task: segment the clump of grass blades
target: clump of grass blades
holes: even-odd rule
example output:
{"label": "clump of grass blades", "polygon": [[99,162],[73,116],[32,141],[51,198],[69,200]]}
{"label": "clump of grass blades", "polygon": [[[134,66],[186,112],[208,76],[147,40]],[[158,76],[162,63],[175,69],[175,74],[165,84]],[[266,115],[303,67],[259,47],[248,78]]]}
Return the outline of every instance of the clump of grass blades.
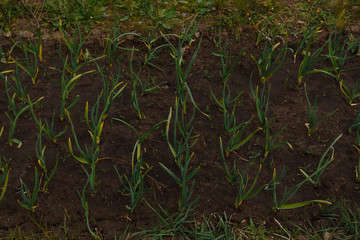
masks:
{"label": "clump of grass blades", "polygon": [[157,210],[153,207],[145,200],[145,202],[148,206],[156,215],[160,223],[152,226],[149,230],[145,230],[138,232],[133,235],[141,239],[164,239],[164,237],[179,236],[183,237],[185,239],[190,239],[186,237],[190,234],[189,233],[188,226],[193,224],[195,221],[188,219],[193,216],[193,212],[194,208],[191,207],[182,209],[178,212],[171,214],[165,209],[159,205],[160,211]]}
{"label": "clump of grass blades", "polygon": [[338,239],[345,239],[349,240],[354,239],[358,239],[360,232],[360,209],[356,206],[358,205],[352,206],[345,202],[341,202],[332,207],[332,210],[339,209],[339,214],[331,214],[330,217],[332,224],[326,227],[322,226],[320,229],[316,228],[312,222],[308,218],[308,224],[311,229],[303,228],[296,224],[291,222],[294,226],[302,232],[310,239],[321,239],[325,238]]}
{"label": "clump of grass blades", "polygon": [[345,232],[343,238],[344,236],[344,239],[357,239],[360,233],[360,210],[357,206],[353,207],[352,207],[345,205],[342,209],[342,216],[341,222],[344,227]]}
{"label": "clump of grass blades", "polygon": [[159,222],[158,224],[153,223],[149,229],[137,232],[129,236],[130,238],[149,239],[163,239],[168,237],[170,238],[176,236],[175,239],[184,239],[188,240],[193,239],[238,239],[242,234],[235,231],[230,219],[224,211],[223,217],[219,214],[212,214],[209,218],[203,217],[203,221],[199,222],[193,219],[194,212],[195,208],[188,208],[172,214],[160,205],[158,210],[153,207],[147,202],[145,203],[150,207],[156,215]]}

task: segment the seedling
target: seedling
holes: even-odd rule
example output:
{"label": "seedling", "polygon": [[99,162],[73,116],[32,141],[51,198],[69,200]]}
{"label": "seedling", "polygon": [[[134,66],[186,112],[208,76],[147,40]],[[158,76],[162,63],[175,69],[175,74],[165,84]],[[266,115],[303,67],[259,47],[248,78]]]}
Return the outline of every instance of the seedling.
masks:
{"label": "seedling", "polygon": [[35,177],[34,189],[32,195],[25,183],[20,179],[21,185],[20,193],[24,201],[24,203],[23,203],[19,200],[17,200],[18,204],[22,207],[33,212],[34,212],[36,207],[35,204],[38,195],[39,187],[39,178],[37,168],[35,167]]}
{"label": "seedling", "polygon": [[96,139],[93,137],[91,133],[90,134],[92,139],[91,146],[89,149],[85,144],[85,150],[82,150],[78,141],[76,133],[74,128],[73,123],[71,120],[69,112],[67,112],[67,116],[70,123],[75,143],[75,145],[77,149],[80,154],[80,156],[76,156],[73,151],[71,139],[69,136],[68,143],[69,150],[72,156],[78,161],[83,164],[90,165],[90,170],[91,168],[90,174],[83,166],[83,169],[85,172],[88,178],[89,183],[91,188],[91,194],[95,194],[96,181],[95,180],[95,171],[96,163],[98,162],[99,158],[98,159],[99,153],[99,147],[97,143],[96,144]]}
{"label": "seedling", "polygon": [[27,104],[26,103],[26,95],[27,95],[26,91],[26,87],[23,87],[22,84],[19,71],[19,66],[17,65],[16,64],[15,73],[10,75],[13,81],[13,84],[10,83],[7,78],[4,78],[5,82],[6,89],[10,88],[14,93],[16,95],[17,99],[21,101],[21,105]]}
{"label": "seedling", "polygon": [[64,65],[64,68],[71,74],[70,78],[74,78],[78,71],[90,62],[94,62],[104,57],[104,55],[94,58],[93,59],[87,49],[84,53],[82,49],[87,38],[83,38],[83,36],[81,32],[80,27],[78,22],[76,22],[76,28],[72,37],[72,39],[66,32],[62,26],[62,23],[60,19],[59,26],[59,30],[62,39],[70,52],[70,56],[68,55],[64,58],[61,54],[61,44],[59,50],[59,54],[60,58]]}
{"label": "seedling", "polygon": [[102,239],[91,229],[90,224],[89,212],[88,203],[86,200],[85,195],[86,188],[88,183],[89,183],[89,178],[83,188],[81,195],[80,195],[79,191],[77,191],[81,201],[82,206],[85,212],[85,216],[86,222],[87,227],[91,235],[96,239]]}
{"label": "seedling", "polygon": [[287,124],[281,128],[281,130],[277,133],[276,133],[274,137],[270,136],[270,124],[273,119],[272,117],[266,124],[265,129],[266,139],[266,143],[264,147],[265,152],[264,155],[264,159],[266,159],[270,151],[271,151],[277,148],[286,144],[291,148],[293,147],[287,142],[282,142],[276,143],[276,141],[279,135],[284,131],[288,124]]}
{"label": "seedling", "polygon": [[[66,68],[68,72],[74,73],[78,70],[83,66],[83,64],[79,65],[80,61],[80,57],[82,53],[82,48],[87,38],[83,38],[78,22],[76,22],[76,29],[72,38],[72,41],[71,39],[62,26],[62,22],[60,20],[59,25],[59,29],[61,36],[62,39],[67,47],[70,51],[70,64],[65,64],[67,61],[68,56],[66,56],[66,60],[64,61],[64,60],[61,56],[60,52],[59,53],[60,58],[61,58],[65,65],[69,65]],[[60,46],[59,51],[61,48]]]}
{"label": "seedling", "polygon": [[24,44],[25,49],[23,50],[31,52],[37,55],[38,58],[41,63],[43,61],[42,56],[42,50],[41,33],[41,28],[38,28],[37,31],[37,39],[34,40],[34,43],[30,42]]}
{"label": "seedling", "polygon": [[66,58],[62,72],[61,87],[61,97],[60,116],[60,120],[63,121],[66,114],[78,101],[79,101],[80,97],[78,94],[75,98],[69,105],[68,100],[69,95],[72,90],[77,84],[80,77],[87,74],[94,72],[94,70],[92,70],[85,72],[81,74],[73,75],[69,80],[67,76],[66,77],[67,58]]}
{"label": "seedling", "polygon": [[327,42],[313,52],[310,51],[311,44],[314,42],[314,38],[322,31],[320,29],[323,24],[324,23],[321,23],[317,25],[312,27],[305,32],[303,39],[294,55],[294,61],[296,60],[296,56],[301,52],[304,56],[299,68],[298,75],[297,84],[298,86],[302,84],[302,81],[304,77],[310,74],[318,72],[313,68],[318,64],[318,63],[326,59],[326,57],[321,55],[324,47],[326,46]]}
{"label": "seedling", "polygon": [[259,193],[267,184],[261,185],[258,189],[254,191],[254,188],[256,184],[261,171],[262,165],[259,165],[259,169],[254,179],[252,184],[248,190],[249,176],[248,178],[247,169],[254,164],[256,159],[261,153],[256,154],[241,170],[237,170],[236,163],[235,159],[233,162],[233,175],[227,166],[226,161],[224,154],[222,140],[220,136],[220,147],[222,160],[225,171],[227,176],[226,177],[228,181],[229,181],[231,185],[239,184],[238,191],[235,203],[235,207],[236,209],[245,201],[253,197]]}
{"label": "seedling", "polygon": [[[303,169],[299,169],[306,178],[315,188],[317,187],[321,176],[325,169],[334,159],[334,150],[333,146],[342,136],[342,134],[340,134],[327,149],[323,154],[318,164],[318,166],[315,172],[311,178]],[[328,154],[331,149],[331,153],[329,157]]]}
{"label": "seedling", "polygon": [[[3,50],[1,46],[0,48],[0,72],[4,69],[6,62],[7,64],[6,54]],[[0,30],[0,34],[2,34],[2,30]]]}
{"label": "seedling", "polygon": [[6,77],[5,80],[5,88],[6,94],[10,104],[10,108],[11,108],[13,112],[14,118],[12,118],[6,111],[5,114],[9,119],[10,123],[9,134],[9,146],[12,147],[13,143],[17,143],[18,144],[18,148],[20,148],[22,144],[20,140],[14,138],[14,134],[17,121],[19,119],[20,115],[24,113],[27,109],[31,107],[31,105],[36,103],[43,99],[43,97],[40,98],[33,103],[30,102],[32,101],[29,101],[29,105],[24,106],[26,101],[22,101],[22,102],[18,109],[15,98],[16,97],[16,93],[14,93],[11,98],[10,95],[8,87],[8,82]]}
{"label": "seedling", "polygon": [[345,40],[343,39],[344,35],[344,25],[340,30],[338,27],[338,23],[341,19],[344,13],[344,11],[334,25],[333,29],[329,36],[328,43],[328,55],[325,56],[331,61],[332,67],[317,70],[329,75],[337,79],[341,79],[341,73],[346,72],[353,71],[359,69],[360,67],[355,67],[347,69],[344,69],[346,61],[353,59],[357,56],[355,54],[349,56],[354,50],[360,42],[360,38],[350,41],[350,36],[346,36]]}
{"label": "seedling", "polygon": [[22,64],[18,61],[14,59],[15,63],[25,72],[30,76],[33,84],[35,84],[39,69],[38,62],[38,55],[34,53],[32,53],[32,58],[28,56],[28,51],[25,51],[25,65]]}
{"label": "seedling", "polygon": [[136,111],[138,115],[139,119],[143,119],[145,117],[141,111],[140,108],[138,101],[137,92],[137,83],[140,81],[138,75],[134,73],[133,68],[133,59],[134,47],[131,52],[130,63],[130,72],[132,88],[131,97],[131,103],[133,107]]}
{"label": "seedling", "polygon": [[[158,41],[158,40],[162,38],[162,36],[158,37],[156,37],[156,33],[158,32],[158,28],[157,27],[153,29],[148,38],[142,36],[136,33],[132,33],[132,32],[122,34],[113,40],[119,42],[120,38],[124,37],[125,36],[134,36],[138,38],[143,42],[146,47],[148,51],[146,55],[145,54],[144,66],[150,66],[160,71],[164,71],[162,69],[153,63],[151,61],[155,59],[156,55],[161,49],[170,45],[169,43],[158,45],[160,46],[154,47],[154,43]],[[120,47],[118,45],[117,48],[125,50],[132,51],[132,49]]]}
{"label": "seedling", "polygon": [[260,84],[264,84],[266,80],[270,79],[273,75],[282,65],[285,59],[288,49],[287,45],[288,43],[287,38],[287,34],[284,43],[284,47],[280,48],[281,42],[275,43],[272,34],[276,29],[274,28],[269,30],[266,35],[265,32],[269,22],[275,15],[271,16],[263,25],[258,37],[257,41],[257,45],[261,42],[263,42],[263,48],[260,54],[259,59],[256,59],[251,53],[251,57],[254,61],[259,71],[260,79]]}
{"label": "seedling", "polygon": [[334,114],[338,109],[336,109],[332,112],[326,115],[318,117],[316,115],[318,109],[319,109],[317,105],[317,96],[316,96],[313,104],[312,105],[308,97],[306,88],[306,84],[304,84],[305,97],[306,97],[308,108],[308,120],[309,122],[305,124],[308,130],[308,137],[318,129],[314,127],[320,120],[328,117]]}
{"label": "seedling", "polygon": [[356,143],[357,144],[353,145],[356,149],[358,154],[358,162],[355,168],[355,170],[356,182],[360,182],[360,131],[359,133],[360,129],[360,128],[357,128],[355,129],[356,133]]}
{"label": "seedling", "polygon": [[220,73],[220,79],[221,77],[223,83],[225,83],[229,78],[237,65],[239,61],[241,56],[245,55],[245,48],[243,48],[237,56],[233,63],[232,63],[230,67],[231,52],[231,48],[229,44],[230,43],[226,43],[224,48],[223,46],[221,36],[221,29],[219,29],[218,40],[217,42],[215,39],[215,43],[219,48],[220,52],[218,53],[212,51],[212,54],[218,57],[220,57],[222,67],[222,71]]}
{"label": "seedling", "polygon": [[88,102],[86,102],[85,111],[85,116],[84,114],[86,125],[88,126],[89,132],[91,136],[98,146],[100,143],[100,138],[102,131],[105,119],[107,118],[109,112],[115,98],[122,94],[122,92],[126,86],[126,84],[125,84],[119,89],[118,89],[122,83],[122,81],[115,86],[113,86],[113,88],[109,93],[107,88],[105,88],[105,92],[106,98],[104,98],[103,109],[101,112],[99,110],[100,100],[104,92],[104,89],[98,97],[97,100],[91,109],[90,114],[90,119],[89,116],[89,109]]}
{"label": "seedling", "polygon": [[[11,159],[6,159],[5,157],[1,156],[0,159],[0,186],[2,186],[2,189],[0,195],[0,204],[5,195],[6,190],[8,185],[8,181],[9,175],[11,168],[9,168],[9,163]],[[2,129],[3,131],[3,128]]]}
{"label": "seedling", "polygon": [[[242,146],[246,143],[254,136],[256,132],[260,130],[260,129],[255,130],[248,136],[243,140],[241,140],[243,134],[246,128],[249,124],[251,120],[238,124],[236,121],[236,109],[237,101],[241,94],[241,92],[233,99],[231,99],[229,86],[228,88],[227,84],[228,79],[224,83],[223,92],[223,96],[219,101],[211,91],[211,93],[213,98],[220,108],[223,113],[223,120],[225,131],[230,135],[230,139],[226,147],[226,156],[228,156],[231,152],[236,150]],[[231,103],[233,106],[231,112],[229,110]],[[228,93],[226,96],[226,89],[226,88]]]}
{"label": "seedling", "polygon": [[250,81],[250,89],[253,96],[255,100],[256,110],[257,108],[257,114],[262,128],[265,129],[267,122],[267,117],[269,101],[270,93],[270,86],[269,84],[268,90],[266,96],[265,93],[266,84],[263,84],[260,94],[259,93],[259,86],[256,86],[256,93],[254,90],[252,86],[252,74],[251,72]]}
{"label": "seedling", "polygon": [[41,168],[43,169],[45,178],[44,185],[43,183],[42,190],[45,192],[47,192],[49,183],[52,178],[53,177],[58,165],[59,159],[59,153],[57,154],[56,163],[52,171],[50,172],[48,172],[48,170],[45,159],[45,154],[46,146],[42,147],[42,134],[43,128],[40,128],[35,147],[36,155],[38,159],[38,163]]}
{"label": "seedling", "polygon": [[[230,89],[227,84],[227,80],[225,80],[223,86],[223,91],[222,98],[218,99],[216,97],[211,90],[211,95],[212,97],[220,108],[223,114],[223,122],[225,130],[228,133],[232,132],[236,132],[236,124],[235,113],[237,102],[242,93],[242,92],[238,93],[232,100],[231,98]],[[233,104],[232,111],[230,111],[230,107],[232,103],[232,106]]]}
{"label": "seedling", "polygon": [[[229,61],[231,50],[229,45],[226,45],[226,49],[223,48],[221,38],[220,29],[219,32],[219,42],[216,43],[220,49],[220,53],[213,52],[213,55],[220,57],[222,66],[222,72],[220,72],[220,77],[223,83],[223,90],[221,99],[217,99],[211,90],[211,95],[223,113],[223,122],[226,133],[230,133],[231,138],[227,145],[226,150],[226,155],[228,156],[230,152],[235,150],[246,143],[254,135],[256,131],[251,134],[244,140],[240,142],[241,137],[246,127],[250,121],[239,124],[236,123],[236,118],[235,114],[238,100],[242,93],[243,92],[238,93],[235,98],[231,99],[230,89],[228,85],[228,81],[231,74],[235,68],[240,58],[244,53],[244,49],[239,53],[233,64],[229,67]],[[231,112],[230,110],[231,104],[233,105]]]}
{"label": "seedling", "polygon": [[28,101],[30,104],[30,109],[34,120],[38,126],[39,131],[41,128],[43,132],[50,137],[51,140],[55,143],[57,143],[57,139],[64,135],[66,133],[67,129],[67,125],[65,125],[64,129],[58,133],[56,135],[54,131],[55,114],[55,110],[54,109],[50,124],[48,122],[46,118],[45,120],[45,124],[42,124],[41,119],[38,119],[35,114],[32,103],[31,102],[29,98]]}
{"label": "seedling", "polygon": [[114,12],[114,24],[111,33],[112,35],[110,39],[110,35],[107,39],[106,37],[106,45],[104,51],[104,55],[106,52],[106,54],[108,58],[108,62],[110,66],[111,67],[116,56],[116,52],[119,39],[118,38],[119,34],[120,36],[120,21]]}
{"label": "seedling", "polygon": [[342,92],[348,100],[349,104],[352,106],[359,105],[359,103],[353,103],[353,100],[360,97],[360,92],[357,92],[360,81],[360,78],[359,78],[352,89],[345,84],[343,80],[340,80],[340,88]]}
{"label": "seedling", "polygon": [[[152,167],[150,167],[143,161],[142,156],[142,150],[141,143],[146,139],[148,135],[162,124],[166,122],[166,120],[160,122],[156,124],[151,128],[147,132],[141,136],[137,130],[130,124],[120,119],[114,118],[112,119],[123,123],[132,129],[136,134],[138,138],[134,146],[132,154],[131,165],[132,166],[131,177],[129,178],[124,174],[125,181],[123,181],[121,176],[115,166],[114,167],[120,181],[124,188],[122,192],[123,195],[130,196],[130,204],[125,207],[131,212],[133,212],[138,202],[141,200],[144,189],[143,180]],[[144,170],[146,166],[147,170]]]}
{"label": "seedling", "polygon": [[261,130],[261,128],[258,128],[247,136],[245,139],[242,139],[242,135],[243,135],[246,128],[250,123],[251,122],[251,118],[250,120],[242,123],[238,125],[234,124],[235,125],[231,130],[229,134],[230,136],[230,140],[227,142],[225,152],[226,152],[226,156],[229,156],[230,153],[236,150],[247,143],[248,141],[252,139],[252,138],[257,132]]}
{"label": "seedling", "polygon": [[[271,209],[275,212],[279,211],[280,210],[284,210],[293,209],[306,206],[314,203],[327,204],[332,204],[331,202],[323,200],[313,200],[295,203],[291,204],[287,204],[287,203],[297,192],[308,180],[306,179],[289,189],[285,189],[282,199],[280,202],[278,202],[276,190],[277,181],[276,178],[276,170],[274,167],[273,178],[272,182],[273,184],[273,197],[274,207]],[[313,177],[316,173],[317,175],[317,171],[310,176],[311,177]]]}
{"label": "seedling", "polygon": [[[194,153],[190,153],[191,148],[196,144],[199,135],[192,135],[193,128],[191,127],[191,123],[194,117],[195,113],[195,107],[192,116],[187,123],[184,118],[185,114],[182,108],[179,108],[179,104],[180,100],[176,99],[175,106],[174,130],[173,143],[171,143],[169,139],[169,135],[170,123],[172,115],[172,110],[170,110],[167,122],[166,131],[166,140],[173,156],[176,164],[180,171],[180,176],[178,176],[163,164],[159,162],[160,166],[174,179],[182,190],[181,192],[181,196],[179,199],[179,210],[192,205],[199,199],[197,198],[191,202],[190,199],[193,192],[195,182],[193,182],[189,190],[187,183],[191,181],[195,176],[200,169],[200,165],[190,172],[190,163]],[[180,139],[178,139],[177,131],[181,132]],[[181,112],[181,119],[179,119],[179,109]],[[191,139],[193,141],[191,144]]]}
{"label": "seedling", "polygon": [[126,209],[128,210],[132,213],[134,210],[138,202],[141,200],[144,189],[143,179],[151,169],[151,168],[148,167],[145,171],[143,169],[145,164],[143,163],[141,153],[141,146],[142,145],[137,142],[136,141],[136,146],[133,148],[136,148],[136,159],[132,159],[132,163],[136,164],[132,166],[132,170],[130,180],[124,173],[125,183],[123,180],[116,167],[114,166],[115,170],[124,189],[121,193],[126,196],[130,196],[130,205],[126,205]]}
{"label": "seedling", "polygon": [[[134,71],[133,62],[134,46],[131,51],[130,64],[130,77],[133,88],[131,95],[131,100],[133,107],[137,112],[140,119],[144,117],[141,112],[138,103],[138,86],[142,87],[141,88],[141,96],[147,93],[151,92],[155,90],[161,85],[165,83],[165,81],[155,85],[155,81],[152,80],[150,74],[150,69],[146,67],[146,61],[143,66],[141,66],[137,73]],[[146,70],[147,72],[147,80],[143,82],[140,78],[140,74]]]}
{"label": "seedling", "polygon": [[[183,48],[186,40],[191,40],[196,30],[197,25],[199,21],[198,19],[196,22],[192,22],[183,35],[185,37],[178,37],[178,45],[174,46],[167,37],[163,33],[162,35],[165,40],[169,45],[172,51],[171,55],[175,61],[176,71],[176,80],[177,86],[176,88],[180,104],[186,114],[186,106],[187,98],[189,98],[196,109],[204,115],[209,118],[210,116],[199,109],[193,97],[190,89],[187,84],[186,80],[195,60],[200,48],[202,40],[200,39],[197,47],[192,57],[184,72],[183,69],[184,53]],[[193,27],[191,33],[190,31],[190,27]]]}
{"label": "seedling", "polygon": [[348,130],[350,133],[354,130],[356,130],[360,128],[360,111],[358,111],[358,113],[356,117],[356,118],[353,123],[348,129]]}
{"label": "seedling", "polygon": [[222,160],[222,161],[226,175],[226,179],[228,180],[231,185],[233,185],[240,182],[242,177],[242,173],[245,173],[248,167],[254,163],[255,159],[255,158],[250,161],[241,171],[237,169],[235,160],[233,163],[233,173],[231,173],[226,163],[226,158],[224,154],[223,143],[222,144],[222,139],[220,136],[219,140],[220,144],[220,149]]}

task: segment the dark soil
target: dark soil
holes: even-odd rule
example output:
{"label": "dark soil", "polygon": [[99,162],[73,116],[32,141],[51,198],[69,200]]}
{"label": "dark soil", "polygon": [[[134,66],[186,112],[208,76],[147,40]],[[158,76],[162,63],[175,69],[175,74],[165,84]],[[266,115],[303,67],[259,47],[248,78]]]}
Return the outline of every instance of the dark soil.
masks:
{"label": "dark soil", "polygon": [[[309,75],[305,85],[311,102],[318,95],[319,116],[327,114],[337,108],[337,113],[320,121],[317,126],[319,130],[307,137],[307,105],[303,87],[296,86],[299,62],[293,63],[293,55],[289,53],[286,61],[276,74],[268,80],[271,91],[268,117],[275,117],[271,124],[271,131],[273,136],[287,123],[286,129],[279,135],[278,142],[288,141],[292,147],[285,145],[270,152],[262,167],[257,187],[270,182],[275,167],[278,174],[286,167],[287,171],[278,188],[279,200],[285,190],[305,179],[298,169],[305,168],[308,173],[314,171],[322,154],[339,134],[344,134],[335,145],[335,159],[321,176],[319,187],[315,188],[310,184],[305,184],[288,203],[293,203],[316,199],[327,200],[336,203],[347,201],[356,205],[360,196],[359,185],[355,180],[355,167],[357,163],[357,153],[354,147],[356,134],[347,132],[357,114],[358,107],[349,105],[335,80],[322,74]],[[67,229],[69,238],[87,239],[91,236],[87,230],[84,212],[78,193],[82,191],[87,178],[81,164],[68,154],[68,137],[74,142],[68,119],[59,122],[61,74],[49,67],[63,68],[58,53],[59,44],[49,43],[43,46],[44,54],[35,86],[26,73],[21,70],[21,79],[32,101],[44,96],[35,111],[38,118],[50,120],[55,110],[55,132],[59,132],[67,125],[69,129],[55,144],[46,136],[42,138],[48,168],[52,170],[59,152],[60,161],[47,193],[39,192],[35,212],[30,212],[22,208],[16,201],[22,201],[20,193],[20,178],[24,181],[32,192],[34,181],[34,166],[42,173],[37,161],[35,150],[38,129],[29,111],[20,116],[14,137],[22,141],[22,147],[8,145],[9,120],[4,113],[10,111],[3,81],[1,82],[0,105],[0,120],[5,129],[0,141],[0,154],[10,160],[11,170],[6,194],[0,205],[0,236],[8,236],[10,232],[19,229],[23,232],[41,233],[40,225],[50,231],[61,226]],[[214,213],[231,215],[231,222],[241,225],[252,219],[258,224],[264,221],[268,227],[279,228],[274,219],[278,220],[283,226],[292,228],[291,221],[303,227],[308,218],[316,227],[324,223],[320,216],[323,210],[317,205],[310,205],[302,208],[273,212],[273,192],[264,190],[235,209],[234,205],[238,188],[230,185],[226,178],[220,155],[219,136],[226,142],[228,138],[224,131],[222,113],[211,96],[211,91],[219,98],[222,94],[223,85],[219,76],[221,69],[220,58],[213,55],[211,50],[218,51],[213,41],[214,36],[204,30],[200,50],[187,79],[194,98],[200,109],[211,115],[210,119],[197,111],[193,122],[194,134],[200,134],[198,141],[193,148],[194,154],[191,164],[193,168],[202,166],[195,178],[194,196],[201,197],[196,205],[195,218],[201,220],[202,216],[209,217]],[[125,207],[130,201],[128,196],[123,196],[120,192],[123,188],[114,169],[115,165],[121,175],[131,173],[131,155],[137,137],[133,130],[112,118],[119,118],[131,124],[142,134],[159,122],[168,118],[170,108],[174,108],[176,93],[176,72],[169,48],[164,48],[153,62],[164,71],[149,67],[151,76],[157,83],[166,82],[155,91],[139,96],[139,105],[146,119],[140,120],[130,101],[132,86],[128,84],[122,95],[116,99],[105,122],[100,145],[100,159],[96,166],[96,178],[99,183],[93,196],[87,191],[86,196],[89,206],[91,228],[106,239],[112,239],[121,234],[127,225],[131,224],[132,232],[150,228],[156,220],[156,215],[142,200],[131,214]],[[145,179],[144,199],[157,210],[159,204],[171,213],[176,213],[181,190],[173,179],[159,166],[159,161],[174,171],[178,172],[169,148],[164,137],[165,123],[149,135],[142,145],[143,159],[152,168]],[[254,99],[251,94],[249,85],[250,75],[253,70],[253,86],[259,85],[257,68],[249,54],[257,56],[261,49],[249,35],[244,34],[245,38],[237,40],[229,39],[234,57],[245,46],[246,55],[242,56],[229,81],[232,97],[242,91],[236,117],[239,123],[253,118],[244,136],[250,133],[259,127]],[[103,86],[100,74],[95,72],[82,77],[68,98],[73,99],[78,93],[81,99],[70,111],[80,145],[90,144],[90,138],[84,120],[84,110],[87,100],[92,107]],[[260,130],[249,143],[229,155],[228,166],[235,160],[240,169],[255,152],[263,151],[265,136]],[[136,47],[134,66],[136,71],[143,63],[147,48],[135,38],[123,42],[121,46]],[[124,83],[128,83],[130,51],[119,50],[118,57]],[[109,67],[106,57],[97,61],[108,79],[118,71],[118,62]],[[85,47],[94,57],[103,55],[104,46],[97,43],[87,43]],[[357,79],[359,70],[344,74],[344,81],[353,86]],[[190,60],[199,41],[198,37],[186,51],[185,67]],[[256,175],[259,165],[255,164],[249,169],[250,185]],[[15,48],[12,57],[21,61],[25,60],[20,48]],[[3,39],[2,49],[11,49],[10,41]],[[93,62],[80,71],[97,70]],[[348,66],[355,66],[360,62],[356,59],[350,62]],[[4,69],[15,69],[15,64],[7,64]],[[140,77],[145,81],[147,76],[144,71]],[[193,106],[189,100],[188,107],[190,114]],[[63,44],[62,55],[68,54]],[[324,61],[323,66],[330,64]]]}

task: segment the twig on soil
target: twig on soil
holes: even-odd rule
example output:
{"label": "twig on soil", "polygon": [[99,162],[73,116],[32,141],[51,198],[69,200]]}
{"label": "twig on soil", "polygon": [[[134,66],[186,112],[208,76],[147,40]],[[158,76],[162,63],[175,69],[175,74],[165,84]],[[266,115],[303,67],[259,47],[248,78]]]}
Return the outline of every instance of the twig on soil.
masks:
{"label": "twig on soil", "polygon": [[235,151],[234,152],[240,159],[244,161],[248,162],[250,161],[242,157]]}
{"label": "twig on soil", "polygon": [[[30,13],[33,17],[36,23],[38,29],[39,27],[40,29],[40,24],[38,20],[38,18],[32,10],[28,7],[24,1],[25,0],[21,0],[21,2],[23,5]],[[42,6],[45,4],[41,4]],[[36,11],[39,12],[39,10]],[[38,9],[40,9],[39,7]]]}
{"label": "twig on soil", "polygon": [[283,236],[279,234],[274,233],[274,235],[285,239],[290,240],[292,239],[290,233],[289,235],[288,231],[286,231],[279,221],[274,218],[275,221],[280,227],[288,236],[288,237]]}

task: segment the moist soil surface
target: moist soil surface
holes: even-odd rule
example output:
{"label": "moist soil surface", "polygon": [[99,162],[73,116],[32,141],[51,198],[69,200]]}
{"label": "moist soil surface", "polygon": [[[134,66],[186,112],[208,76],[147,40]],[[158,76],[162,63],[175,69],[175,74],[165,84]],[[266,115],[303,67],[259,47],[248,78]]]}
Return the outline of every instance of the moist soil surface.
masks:
{"label": "moist soil surface", "polygon": [[[131,174],[131,158],[137,135],[130,127],[113,118],[120,119],[130,124],[142,135],[157,123],[168,118],[170,109],[174,112],[176,93],[176,69],[169,47],[162,48],[151,62],[162,70],[143,65],[147,50],[145,44],[135,37],[124,40],[119,46],[130,48],[134,47],[133,68],[136,73],[143,67],[138,76],[145,83],[149,74],[152,85],[162,83],[155,90],[141,94],[141,87],[137,88],[140,109],[145,117],[141,120],[131,104],[130,60],[132,51],[118,49],[116,60],[110,67],[107,56],[96,61],[101,68],[107,81],[120,70],[121,80],[127,85],[121,95],[115,99],[104,125],[100,140],[99,159],[96,165],[96,193],[91,196],[89,186],[85,194],[89,209],[91,229],[106,239],[112,239],[121,234],[129,223],[133,232],[151,228],[158,221],[154,212],[148,205],[158,210],[160,205],[170,213],[177,213],[181,190],[173,178],[160,167],[160,162],[177,174],[180,174],[165,138],[166,124],[159,125],[142,143],[142,158],[151,169],[145,177],[143,199],[136,206],[132,213],[125,208],[130,202],[130,197],[122,194],[123,187],[114,169],[116,167],[123,179]],[[347,201],[351,204],[357,203],[360,196],[359,184],[355,180],[355,167],[357,163],[358,154],[355,148],[355,134],[348,131],[357,116],[358,106],[350,106],[337,81],[330,77],[319,73],[309,75],[299,87],[296,83],[300,60],[294,63],[293,54],[289,51],[284,64],[265,84],[270,88],[268,119],[272,118],[269,134],[273,137],[285,126],[275,142],[289,142],[271,151],[263,164],[255,189],[270,182],[275,168],[278,176],[285,167],[286,172],[277,188],[278,200],[286,190],[304,180],[300,168],[310,174],[315,170],[322,155],[334,140],[342,133],[341,139],[334,145],[334,159],[324,171],[316,188],[309,183],[304,184],[288,203],[294,203],[317,199],[330,201],[334,204]],[[0,155],[11,160],[8,185],[5,196],[0,205],[0,236],[8,236],[11,231],[19,230],[26,233],[43,233],[40,226],[49,231],[65,228],[68,238],[87,239],[91,237],[86,225],[84,211],[79,196],[87,180],[83,167],[89,171],[89,167],[70,156],[67,139],[71,139],[75,155],[79,154],[75,146],[69,119],[60,120],[61,73],[53,68],[63,69],[59,55],[66,56],[70,53],[64,44],[54,41],[43,45],[43,61],[39,63],[39,72],[34,85],[26,73],[19,68],[21,81],[32,101],[44,97],[34,108],[36,118],[50,122],[55,111],[54,130],[56,134],[67,126],[67,132],[54,143],[47,135],[42,136],[42,145],[46,147],[45,156],[47,167],[51,172],[59,154],[59,164],[46,192],[39,192],[34,213],[19,206],[18,201],[23,202],[20,192],[21,181],[25,182],[31,192],[34,187],[34,167],[38,168],[41,185],[45,179],[35,154],[35,145],[39,130],[29,110],[23,113],[17,122],[14,137],[22,142],[21,147],[8,145],[9,120],[4,112],[12,116],[3,81],[1,81],[0,104],[0,118],[4,131],[0,141]],[[191,218],[198,221],[218,213],[221,217],[225,212],[231,222],[240,227],[253,220],[257,225],[265,223],[267,227],[279,229],[275,219],[288,228],[295,228],[289,222],[304,226],[309,218],[316,228],[328,223],[321,216],[326,205],[313,204],[300,208],[274,212],[273,193],[270,186],[235,208],[238,185],[233,186],[228,182],[221,159],[219,137],[226,143],[230,136],[225,133],[222,111],[212,97],[211,91],[218,99],[222,97],[223,83],[219,75],[221,68],[220,58],[212,53],[220,51],[214,43],[216,35],[203,31],[193,39],[192,45],[184,48],[183,69],[187,67],[201,38],[200,48],[186,80],[193,97],[199,109],[210,115],[210,119],[197,110],[192,125],[194,135],[199,135],[196,143],[190,151],[194,153],[190,164],[192,169],[201,166],[196,175],[192,198],[199,197]],[[262,47],[248,34],[236,40],[224,34],[222,39],[227,39],[231,47],[231,63],[244,47],[246,54],[241,57],[228,82],[232,98],[241,92],[236,110],[236,122],[241,123],[252,119],[244,133],[243,139],[260,126],[254,99],[250,90],[250,76],[253,71],[252,86],[261,88],[257,68],[250,55],[258,56]],[[69,111],[80,146],[90,146],[91,140],[84,118],[86,101],[92,107],[103,88],[103,81],[95,63],[91,62],[78,72],[96,71],[81,77],[69,96],[71,102],[78,94],[81,98]],[[264,153],[265,134],[259,130],[250,141],[226,157],[228,167],[232,169],[234,160],[239,170],[258,152]],[[337,109],[336,113],[318,122],[318,130],[308,137],[305,124],[308,120],[307,102],[305,97],[304,82],[311,102],[318,96],[318,116],[323,116]],[[102,42],[87,41],[83,49],[89,52],[93,58],[104,55],[104,46]],[[259,169],[260,156],[248,170],[249,188]],[[358,77],[359,70],[343,74],[344,82],[353,87]],[[21,62],[25,61],[24,54],[19,47],[15,47],[11,56]],[[186,115],[191,116],[194,106],[188,98]],[[357,66],[360,62],[355,58],[347,63],[347,67]],[[4,38],[3,49],[10,49],[12,42]],[[15,63],[7,63],[3,69],[15,69]],[[319,67],[330,66],[330,62],[324,61]],[[165,44],[162,39],[154,45]],[[173,129],[174,116],[169,127]],[[5,74],[11,83],[10,74]]]}

